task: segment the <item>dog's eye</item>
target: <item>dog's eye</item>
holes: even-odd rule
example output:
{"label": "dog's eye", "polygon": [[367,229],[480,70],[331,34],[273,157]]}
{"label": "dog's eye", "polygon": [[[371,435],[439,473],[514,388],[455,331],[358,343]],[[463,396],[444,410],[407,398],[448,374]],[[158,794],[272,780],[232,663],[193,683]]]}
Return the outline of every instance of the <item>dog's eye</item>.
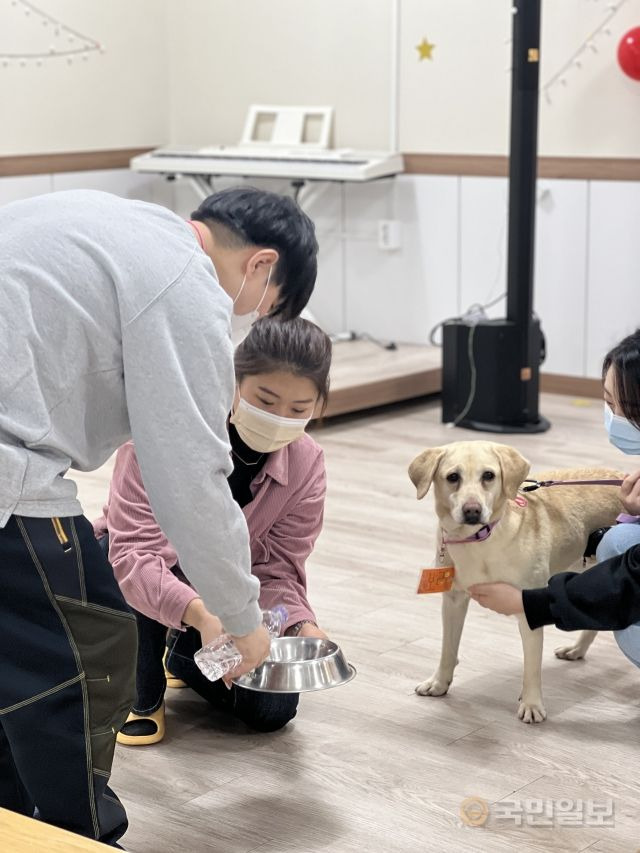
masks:
{"label": "dog's eye", "polygon": [[446,480],[450,483],[456,483],[458,482],[460,478],[458,473],[454,472],[451,473],[446,476]]}
{"label": "dog's eye", "polygon": [[489,471],[485,471],[482,475],[482,480],[485,482],[490,482],[494,480],[495,479],[495,475],[493,472]]}

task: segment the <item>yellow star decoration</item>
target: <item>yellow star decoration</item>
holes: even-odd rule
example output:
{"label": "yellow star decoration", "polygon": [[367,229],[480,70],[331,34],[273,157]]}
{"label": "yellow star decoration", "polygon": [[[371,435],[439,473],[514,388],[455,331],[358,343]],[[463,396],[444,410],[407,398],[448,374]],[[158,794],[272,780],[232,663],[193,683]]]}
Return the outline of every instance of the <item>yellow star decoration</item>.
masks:
{"label": "yellow star decoration", "polygon": [[426,59],[432,60],[432,53],[436,45],[429,43],[427,39],[423,38],[420,44],[416,46],[416,49],[419,53],[419,61]]}

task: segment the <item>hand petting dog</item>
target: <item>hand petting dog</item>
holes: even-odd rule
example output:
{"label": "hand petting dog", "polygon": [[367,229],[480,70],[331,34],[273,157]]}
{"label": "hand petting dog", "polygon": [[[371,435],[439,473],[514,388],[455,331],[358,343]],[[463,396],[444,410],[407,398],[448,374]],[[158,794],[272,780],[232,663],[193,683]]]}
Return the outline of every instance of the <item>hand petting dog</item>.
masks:
{"label": "hand petting dog", "polygon": [[[468,590],[470,597],[482,606],[504,615],[517,615],[523,612],[522,591],[508,583],[499,582],[471,585]],[[621,489],[621,499],[625,510],[630,514],[640,516],[640,469],[631,474],[625,476]]]}
{"label": "hand petting dog", "polygon": [[517,615],[523,612],[522,591],[508,583],[498,582],[471,585],[468,590],[470,597],[482,606],[504,615]]}

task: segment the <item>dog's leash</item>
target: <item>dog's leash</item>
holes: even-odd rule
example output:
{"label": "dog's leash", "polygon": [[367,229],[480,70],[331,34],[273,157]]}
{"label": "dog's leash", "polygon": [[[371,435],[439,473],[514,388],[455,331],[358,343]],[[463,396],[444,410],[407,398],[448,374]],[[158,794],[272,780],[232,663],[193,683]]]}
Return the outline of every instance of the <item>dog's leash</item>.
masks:
{"label": "dog's leash", "polygon": [[621,486],[624,480],[616,479],[573,480],[554,480],[540,481],[528,479],[523,481],[532,484],[519,489],[523,492],[531,492],[543,487],[558,486],[587,485],[598,485]]}

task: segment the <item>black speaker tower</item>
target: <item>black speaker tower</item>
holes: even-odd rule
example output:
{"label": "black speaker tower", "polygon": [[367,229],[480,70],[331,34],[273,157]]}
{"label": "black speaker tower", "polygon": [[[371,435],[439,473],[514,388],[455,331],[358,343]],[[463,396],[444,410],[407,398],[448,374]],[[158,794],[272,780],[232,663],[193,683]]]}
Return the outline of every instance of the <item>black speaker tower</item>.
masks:
{"label": "black speaker tower", "polygon": [[541,0],[513,0],[513,37],[507,283],[507,319],[468,323],[461,320],[449,321],[443,325],[443,422],[478,430],[505,433],[532,433],[545,431],[551,424],[538,413],[539,375],[542,348],[540,324],[533,317],[533,283],[536,188]]}

